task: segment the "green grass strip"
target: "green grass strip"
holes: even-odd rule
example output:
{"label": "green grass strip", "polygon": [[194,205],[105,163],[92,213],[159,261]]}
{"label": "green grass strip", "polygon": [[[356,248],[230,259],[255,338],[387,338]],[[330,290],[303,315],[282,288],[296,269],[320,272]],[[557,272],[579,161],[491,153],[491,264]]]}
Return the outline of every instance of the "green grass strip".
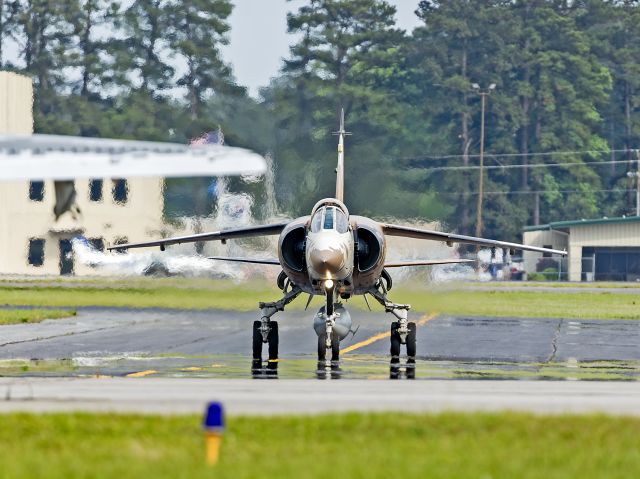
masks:
{"label": "green grass strip", "polygon": [[[547,291],[530,291],[419,289],[399,286],[390,292],[390,299],[399,303],[410,303],[414,311],[429,312],[435,311],[441,314],[510,317],[543,317],[577,319],[640,319],[640,296],[633,294],[591,291],[579,292]],[[104,306],[109,307],[196,309],[214,308],[256,312],[259,301],[275,300],[282,296],[281,292],[265,283],[236,284],[229,282],[212,282],[209,286],[187,288],[163,285],[155,287],[151,284],[136,287],[111,285],[104,287],[46,286],[0,286],[0,304],[58,307]],[[356,297],[347,302],[348,308],[367,309],[362,297]],[[287,308],[297,310],[304,308],[307,296],[303,295]],[[323,299],[317,295],[309,309],[313,311],[322,305]],[[382,310],[374,300],[369,300],[375,310]]]}
{"label": "green grass strip", "polygon": [[507,317],[540,317],[578,319],[640,319],[640,295],[622,293],[618,294],[607,292],[586,292],[566,293],[561,291],[555,292],[523,291],[450,291],[446,290],[438,291],[399,290],[393,297],[395,302],[405,302],[411,304],[414,309],[420,311],[437,311],[444,314]]}
{"label": "green grass strip", "polygon": [[77,315],[75,310],[38,309],[0,309],[0,325],[27,323],[38,323],[47,319],[56,319],[68,317]]}
{"label": "green grass strip", "polygon": [[165,417],[76,414],[27,415],[21,414],[0,415],[0,477],[13,478],[163,478],[347,478],[481,478],[506,479],[625,478],[640,477],[640,419],[599,416],[538,416],[512,413],[419,415],[390,413],[330,415],[313,417],[230,417],[222,445],[220,462],[214,469],[204,465],[203,435],[196,416]]}

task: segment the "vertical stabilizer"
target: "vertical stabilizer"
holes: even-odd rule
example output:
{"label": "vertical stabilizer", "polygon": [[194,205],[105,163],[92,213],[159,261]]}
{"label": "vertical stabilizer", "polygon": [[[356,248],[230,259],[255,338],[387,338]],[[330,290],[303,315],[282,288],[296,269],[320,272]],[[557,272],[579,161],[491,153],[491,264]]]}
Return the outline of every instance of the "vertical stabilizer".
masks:
{"label": "vertical stabilizer", "polygon": [[340,123],[340,127],[339,131],[335,133],[339,136],[338,147],[338,162],[336,170],[337,177],[336,178],[336,191],[335,198],[344,203],[344,137],[351,133],[346,132],[344,126],[344,109],[341,109]]}

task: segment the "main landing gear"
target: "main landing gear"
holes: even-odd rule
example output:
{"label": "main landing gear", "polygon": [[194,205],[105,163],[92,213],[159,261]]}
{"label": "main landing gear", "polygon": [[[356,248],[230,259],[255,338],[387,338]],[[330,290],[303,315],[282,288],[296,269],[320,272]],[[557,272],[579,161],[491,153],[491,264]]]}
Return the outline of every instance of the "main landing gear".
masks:
{"label": "main landing gear", "polygon": [[[381,280],[376,286],[367,292],[372,296],[385,308],[385,312],[393,314],[398,320],[391,323],[390,340],[391,344],[390,351],[391,356],[390,365],[390,379],[399,379],[402,374],[404,368],[407,379],[415,379],[416,335],[416,326],[415,322],[408,322],[407,316],[411,306],[407,304],[398,304],[391,302],[387,299],[387,290]],[[400,356],[402,344],[406,347],[406,363],[402,364]]]}
{"label": "main landing gear", "polygon": [[[253,322],[253,338],[252,343],[253,357],[251,370],[252,376],[257,377],[264,375],[272,377],[277,376],[279,356],[278,358],[279,336],[278,323],[270,319],[277,311],[284,311],[284,307],[300,295],[303,291],[297,286],[286,279],[281,283],[284,296],[280,300],[273,302],[260,302],[259,306],[261,310],[261,320]],[[268,358],[265,369],[263,362],[262,352],[264,344],[268,344]]]}

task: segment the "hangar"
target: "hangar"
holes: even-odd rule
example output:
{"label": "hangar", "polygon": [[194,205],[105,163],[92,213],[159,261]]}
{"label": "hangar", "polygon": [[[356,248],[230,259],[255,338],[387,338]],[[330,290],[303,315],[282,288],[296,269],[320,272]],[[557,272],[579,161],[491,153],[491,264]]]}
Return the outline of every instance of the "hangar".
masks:
{"label": "hangar", "polygon": [[558,279],[573,281],[640,281],[640,216],[622,217],[552,222],[548,224],[525,227],[523,231],[523,243],[529,245],[550,247],[568,250],[568,258],[564,260],[543,257],[540,253],[524,252],[524,269],[529,274],[541,271],[555,263],[558,273]]}

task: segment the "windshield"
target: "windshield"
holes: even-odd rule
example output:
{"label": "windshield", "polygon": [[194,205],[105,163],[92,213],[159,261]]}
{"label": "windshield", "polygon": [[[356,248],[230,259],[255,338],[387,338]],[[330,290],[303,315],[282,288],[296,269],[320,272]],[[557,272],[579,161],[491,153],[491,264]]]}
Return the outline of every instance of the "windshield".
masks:
{"label": "windshield", "polygon": [[347,217],[342,210],[337,209],[335,210],[336,216],[335,222],[336,224],[336,229],[339,233],[343,234],[348,232],[349,225]]}
{"label": "windshield", "polygon": [[328,230],[333,229],[334,221],[334,212],[335,208],[331,207],[329,207],[325,209],[325,211],[323,229]]}
{"label": "windshield", "polygon": [[310,228],[311,232],[316,233],[322,230],[335,230],[339,233],[343,234],[348,232],[349,228],[349,223],[348,218],[342,210],[332,206],[329,206],[318,209],[312,218]]}
{"label": "windshield", "polygon": [[315,233],[319,232],[321,228],[322,216],[323,211],[322,210],[318,210],[315,214],[312,219],[311,226],[311,232]]}

